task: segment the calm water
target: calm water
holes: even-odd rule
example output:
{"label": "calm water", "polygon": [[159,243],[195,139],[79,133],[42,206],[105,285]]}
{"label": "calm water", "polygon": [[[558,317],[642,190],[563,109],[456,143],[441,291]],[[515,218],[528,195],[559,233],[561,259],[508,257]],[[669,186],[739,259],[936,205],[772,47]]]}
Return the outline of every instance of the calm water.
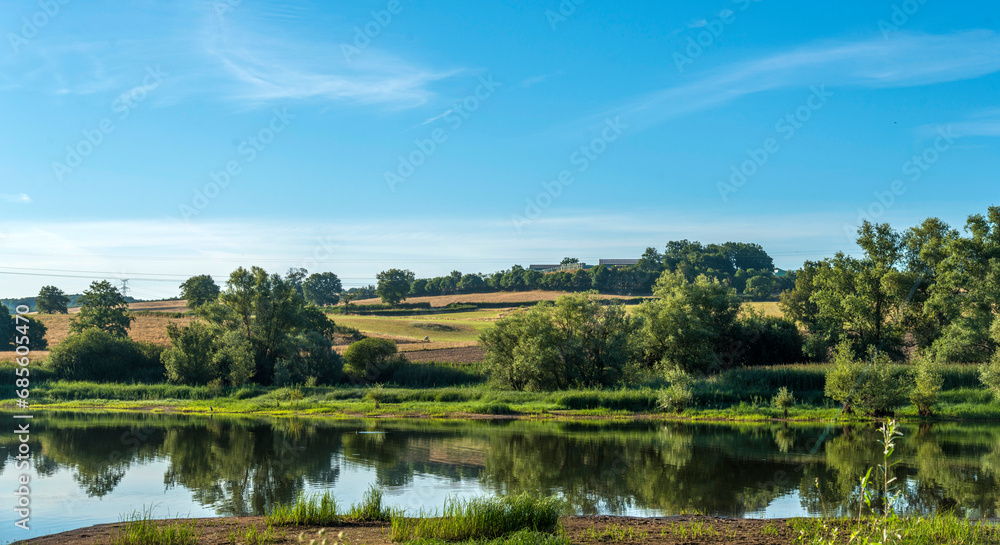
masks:
{"label": "calm water", "polygon": [[[343,505],[356,501],[371,483],[385,488],[387,501],[413,512],[440,506],[445,498],[526,491],[564,496],[579,513],[658,515],[692,512],[741,517],[811,516],[849,509],[857,479],[881,454],[872,426],[851,427],[650,423],[625,424],[484,422],[262,420],[154,415],[59,414],[36,416],[32,423],[32,528],[29,533],[13,527],[13,494],[20,471],[14,468],[16,439],[11,433],[0,436],[3,519],[0,542],[118,520],[123,513],[152,506],[156,515],[216,516],[261,514],[277,503],[292,500],[299,492],[332,489]],[[942,424],[907,428],[897,451],[904,462],[896,469],[905,489],[906,508],[915,512],[949,509],[969,516],[996,516],[1000,505],[1000,426]]]}

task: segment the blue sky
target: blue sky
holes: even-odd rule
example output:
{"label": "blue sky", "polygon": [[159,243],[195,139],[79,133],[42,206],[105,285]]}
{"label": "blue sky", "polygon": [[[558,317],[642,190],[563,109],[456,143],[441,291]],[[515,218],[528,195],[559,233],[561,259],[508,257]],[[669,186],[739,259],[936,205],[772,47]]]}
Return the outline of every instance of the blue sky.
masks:
{"label": "blue sky", "polygon": [[97,278],[130,278],[134,296],[175,295],[177,280],[207,272],[223,279],[236,265],[258,264],[279,273],[291,266],[338,273],[348,285],[364,284],[389,265],[410,267],[420,276],[494,270],[562,258],[637,257],[644,248],[676,239],[760,242],[785,269],[856,246],[848,234],[861,216],[905,228],[933,215],[955,224],[995,203],[1000,74],[999,5],[920,0],[823,4],[775,0],[627,3],[593,0],[483,2],[468,6],[422,1],[295,2],[2,0],[0,59],[0,256],[3,280],[2,296],[30,295],[49,282],[75,293]]}

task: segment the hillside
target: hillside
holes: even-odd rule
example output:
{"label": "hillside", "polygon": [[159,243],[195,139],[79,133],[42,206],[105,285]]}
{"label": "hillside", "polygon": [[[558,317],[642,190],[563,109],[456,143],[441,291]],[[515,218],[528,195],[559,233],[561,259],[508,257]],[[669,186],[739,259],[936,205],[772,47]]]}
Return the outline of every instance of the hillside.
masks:
{"label": "hillside", "polygon": [[[479,293],[413,297],[405,299],[404,303],[430,303],[432,307],[443,307],[453,303],[509,303],[514,304],[518,303],[542,301],[554,301],[560,296],[569,294],[568,292],[556,291],[537,290],[533,291]],[[376,298],[352,301],[352,304],[380,304],[382,299]],[[609,295],[602,294],[601,298],[612,299],[633,299],[635,296]]]}

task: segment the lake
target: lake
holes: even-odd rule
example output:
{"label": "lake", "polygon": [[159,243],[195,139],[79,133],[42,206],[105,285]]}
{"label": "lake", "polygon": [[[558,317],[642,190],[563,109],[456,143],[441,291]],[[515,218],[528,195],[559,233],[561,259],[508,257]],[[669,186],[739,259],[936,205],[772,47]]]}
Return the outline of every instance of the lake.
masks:
{"label": "lake", "polygon": [[[31,427],[32,468],[26,472],[14,468],[18,439],[8,431],[0,440],[4,460],[0,481],[6,499],[0,543],[115,520],[137,509],[152,508],[157,517],[260,515],[277,503],[291,501],[298,493],[331,489],[344,507],[355,501],[373,484],[384,488],[386,502],[415,513],[440,507],[445,498],[523,492],[561,495],[577,513],[649,516],[692,513],[738,517],[782,517],[857,512],[857,478],[882,457],[875,426],[644,422],[617,423],[603,422],[263,419],[152,414],[36,413]],[[947,510],[972,517],[995,516],[1000,508],[1000,425],[947,424],[903,427],[897,450],[903,507],[914,514]],[[14,528],[14,490],[21,472],[31,476],[31,531]]]}

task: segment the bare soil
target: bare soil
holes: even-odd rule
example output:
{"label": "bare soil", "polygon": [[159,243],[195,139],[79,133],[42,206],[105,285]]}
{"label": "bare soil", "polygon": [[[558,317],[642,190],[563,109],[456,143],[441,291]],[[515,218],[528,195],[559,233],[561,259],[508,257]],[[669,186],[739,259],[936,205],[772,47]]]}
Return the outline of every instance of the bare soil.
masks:
{"label": "bare soil", "polygon": [[432,361],[446,363],[476,363],[483,360],[483,349],[477,346],[469,346],[467,347],[407,351],[405,355],[412,362],[427,362]]}
{"label": "bare soil", "polygon": [[[728,519],[700,516],[683,516],[646,518],[603,516],[576,516],[562,518],[562,524],[572,542],[581,545],[595,545],[601,543],[611,543],[625,545],[689,545],[712,544],[743,545],[769,545],[793,543],[794,536],[785,519]],[[322,529],[329,543],[341,543],[345,545],[390,545],[388,525],[378,523],[360,524],[346,523],[325,528],[313,526],[275,528],[274,544],[289,544],[308,543],[313,539],[321,540],[319,533]],[[263,531],[266,526],[262,517],[214,518],[181,520],[194,523],[199,534],[199,545],[231,545],[231,535],[237,534],[236,543],[243,544],[245,531],[252,525]],[[108,542],[122,524],[98,525],[18,542],[25,545],[95,545]]]}

